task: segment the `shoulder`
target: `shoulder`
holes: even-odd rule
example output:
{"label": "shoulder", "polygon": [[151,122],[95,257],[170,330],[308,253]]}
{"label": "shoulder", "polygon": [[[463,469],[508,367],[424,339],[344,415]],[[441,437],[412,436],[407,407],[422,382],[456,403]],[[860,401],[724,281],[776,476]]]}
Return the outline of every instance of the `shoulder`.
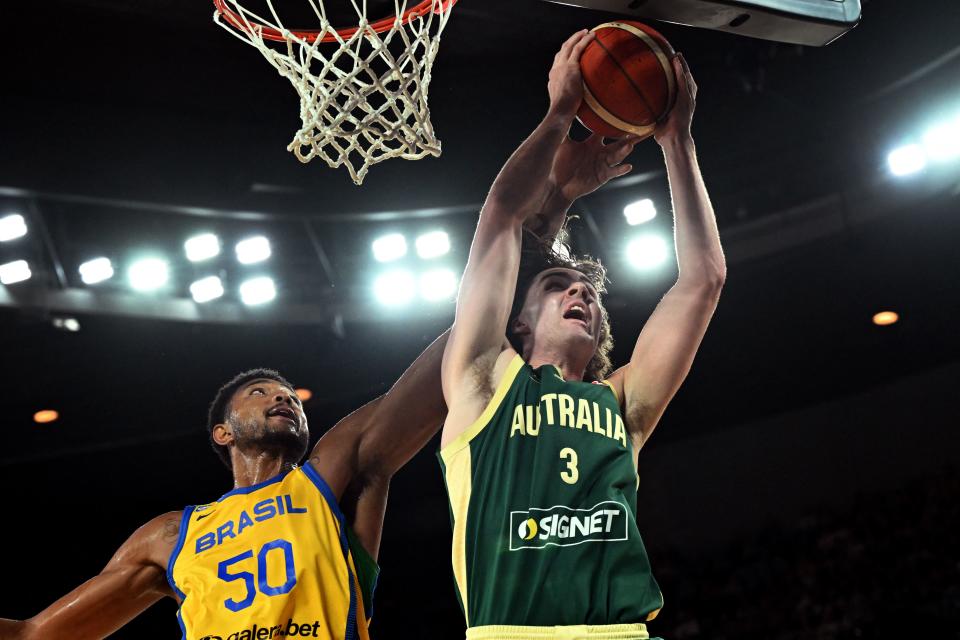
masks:
{"label": "shoulder", "polygon": [[165,571],[167,564],[179,537],[183,511],[171,511],[156,517],[150,520],[135,530],[116,552],[108,563],[108,567],[133,566],[155,566]]}

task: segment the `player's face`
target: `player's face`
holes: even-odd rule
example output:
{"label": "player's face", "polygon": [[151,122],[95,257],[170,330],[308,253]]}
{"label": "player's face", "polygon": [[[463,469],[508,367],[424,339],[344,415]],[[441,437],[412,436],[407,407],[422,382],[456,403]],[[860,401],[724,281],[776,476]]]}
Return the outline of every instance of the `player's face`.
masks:
{"label": "player's face", "polygon": [[564,268],[552,268],[542,272],[535,278],[528,291],[518,319],[526,325],[537,341],[559,340],[561,344],[575,344],[595,350],[599,343],[602,324],[602,315],[599,296],[587,277],[575,270]]}
{"label": "player's face", "polygon": [[228,421],[234,432],[234,439],[238,447],[271,451],[299,461],[306,452],[309,439],[307,420],[300,399],[292,389],[276,381],[267,379],[257,379],[247,383],[235,392],[231,400]]}

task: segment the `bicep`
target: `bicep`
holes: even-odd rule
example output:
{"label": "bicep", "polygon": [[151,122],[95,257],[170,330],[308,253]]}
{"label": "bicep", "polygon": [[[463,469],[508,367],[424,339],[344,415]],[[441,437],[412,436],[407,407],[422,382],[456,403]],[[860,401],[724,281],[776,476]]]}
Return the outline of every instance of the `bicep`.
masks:
{"label": "bicep", "polygon": [[459,288],[455,321],[443,359],[442,370],[443,391],[448,404],[458,395],[467,373],[477,361],[489,356],[491,365],[502,349],[514,295],[520,258],[522,226],[520,221],[507,215],[485,212],[481,217],[471,248],[469,259]]}
{"label": "bicep", "polygon": [[717,304],[720,288],[711,286],[687,286],[675,285],[664,297],[649,318],[639,336],[628,365],[614,374],[615,385],[621,385],[625,418],[631,432],[641,443],[649,437],[668,404],[687,375]]}
{"label": "bicep", "polygon": [[439,429],[447,412],[441,386],[441,362],[449,334],[448,330],[429,345],[405,371],[387,393],[365,405],[340,421],[318,443],[311,457],[311,462],[330,484],[344,489],[359,479],[390,476],[420,450]]}

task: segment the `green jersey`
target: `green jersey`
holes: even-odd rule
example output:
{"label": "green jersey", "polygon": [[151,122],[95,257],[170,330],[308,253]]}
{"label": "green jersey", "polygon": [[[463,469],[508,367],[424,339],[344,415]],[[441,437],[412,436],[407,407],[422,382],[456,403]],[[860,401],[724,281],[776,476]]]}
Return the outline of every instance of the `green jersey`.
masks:
{"label": "green jersey", "polygon": [[453,526],[453,564],[456,589],[469,627],[492,625],[552,626],[636,623],[653,619],[664,602],[654,577],[636,523],[636,493],[638,478],[633,464],[632,443],[626,430],[615,393],[611,385],[564,381],[556,368],[549,364],[533,370],[518,354],[511,362],[491,400],[477,421],[439,453],[448,493]]}

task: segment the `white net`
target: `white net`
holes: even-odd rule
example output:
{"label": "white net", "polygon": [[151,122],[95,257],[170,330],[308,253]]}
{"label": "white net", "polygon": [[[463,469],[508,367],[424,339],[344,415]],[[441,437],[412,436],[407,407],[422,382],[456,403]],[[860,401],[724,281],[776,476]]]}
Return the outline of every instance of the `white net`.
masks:
{"label": "white net", "polygon": [[358,18],[357,29],[340,32],[329,22],[322,0],[305,0],[321,23],[310,35],[285,28],[273,5],[276,0],[266,0],[265,17],[241,6],[240,0],[217,0],[214,20],[235,36],[257,48],[271,65],[293,84],[300,98],[301,128],[287,148],[304,164],[319,156],[332,168],[345,167],[358,186],[372,165],[390,158],[419,159],[427,155],[440,156],[441,144],[433,130],[427,101],[432,65],[438,50],[440,37],[456,0],[416,0],[408,10],[408,0],[394,0],[395,17],[384,32],[377,34],[367,18],[366,0],[349,0]]}

